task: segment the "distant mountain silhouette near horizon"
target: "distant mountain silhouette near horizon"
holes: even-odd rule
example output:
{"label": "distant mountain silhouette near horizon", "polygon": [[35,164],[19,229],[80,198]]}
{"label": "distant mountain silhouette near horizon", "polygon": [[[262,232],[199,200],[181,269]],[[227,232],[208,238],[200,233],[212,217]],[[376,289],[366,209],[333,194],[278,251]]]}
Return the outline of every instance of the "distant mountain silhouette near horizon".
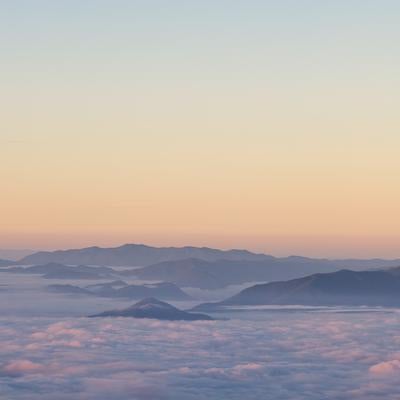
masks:
{"label": "distant mountain silhouette near horizon", "polygon": [[169,262],[169,261],[156,264],[142,268],[120,273],[126,276],[133,276],[139,279],[146,280],[158,280],[163,281],[168,280],[182,287],[191,287],[210,290],[220,289],[232,285],[236,285],[251,282],[261,282],[295,278],[324,270],[331,271],[337,270],[338,268],[328,262],[312,260],[308,263],[299,263],[271,257],[262,261],[241,260],[243,261],[229,260],[219,260],[211,262],[193,258]]}
{"label": "distant mountain silhouette near horizon", "polygon": [[[194,258],[175,261],[168,261],[137,269],[124,271],[120,274],[127,276],[134,276],[138,279],[147,280],[152,280],[169,281],[173,282],[181,287],[191,287],[210,290],[220,289],[232,285],[238,285],[246,283],[279,281],[298,278],[317,273],[333,272],[342,269],[334,261],[314,259],[309,259],[302,257],[297,257],[277,258],[271,257],[262,261],[240,260],[242,261],[231,260],[219,260],[211,262]],[[352,264],[356,268],[356,262]]]}
{"label": "distant mountain silhouette near horizon", "polygon": [[112,268],[101,266],[88,266],[84,265],[70,266],[53,262],[42,265],[36,265],[28,267],[23,267],[17,266],[6,269],[2,269],[1,272],[6,272],[20,274],[40,274],[43,278],[48,279],[90,279],[94,280],[111,278],[117,273]]}
{"label": "distant mountain silhouette near horizon", "polygon": [[349,306],[400,306],[400,268],[387,269],[389,270],[361,271],[342,270],[331,273],[320,273],[297,279],[255,285],[243,290],[239,293],[221,302],[215,303],[205,303],[194,308],[194,310],[215,310],[222,307],[240,305],[299,305],[322,306],[338,305]]}
{"label": "distant mountain silhouette near horizon", "polygon": [[148,297],[158,297],[163,300],[186,301],[193,299],[177,286],[173,283],[165,282],[150,284],[131,284],[121,281],[114,281],[110,282],[94,284],[83,287],[67,284],[58,284],[50,285],[46,288],[52,292],[68,294],[81,294],[94,295],[100,297],[113,298],[142,299]]}
{"label": "distant mountain silhouette near horizon", "polygon": [[[184,247],[180,248],[157,248],[141,245],[125,245],[117,248],[103,249],[94,247],[78,250],[67,250],[59,252],[48,252],[35,254],[23,260],[25,265],[37,259],[63,259],[64,265],[58,261],[52,261],[39,265],[21,267],[17,266],[8,269],[2,268],[0,272],[27,273],[41,273],[44,279],[124,279],[128,277],[145,281],[168,282],[184,287],[206,290],[217,290],[230,286],[278,281],[283,281],[305,277],[312,274],[334,272],[344,268],[358,270],[385,268],[400,265],[400,260],[387,260],[375,259],[365,260],[349,259],[339,260],[317,259],[298,256],[283,257],[279,258],[268,255],[250,253],[244,250],[229,250],[225,251],[207,248]],[[113,269],[111,266],[105,266],[106,261],[120,267],[126,264],[135,264],[161,257],[165,257],[174,259],[139,267]],[[214,258],[218,256],[231,257],[231,259],[221,258],[214,260],[192,257],[180,259],[175,258],[193,253],[200,254],[205,257]],[[85,260],[90,265],[83,265]]]}
{"label": "distant mountain silhouette near horizon", "polygon": [[[31,265],[44,264],[52,262],[70,265],[83,265],[140,267],[144,267],[165,262],[178,262],[182,260],[198,259],[206,262],[227,261],[237,261],[260,262],[295,266],[300,268],[305,267],[303,275],[283,276],[282,279],[288,279],[316,272],[329,272],[343,268],[360,270],[365,269],[394,267],[400,264],[400,260],[370,259],[322,259],[298,256],[280,257],[275,257],[271,255],[235,249],[229,250],[223,250],[206,247],[187,246],[183,247],[156,247],[140,244],[126,244],[118,247],[104,248],[95,246],[79,249],[75,249],[51,251],[40,251],[23,258],[18,263],[22,265]],[[315,266],[314,270],[307,269],[310,265]]]}
{"label": "distant mountain silhouette near horizon", "polygon": [[38,252],[23,258],[19,263],[28,265],[41,264],[52,262],[74,265],[80,264],[93,265],[116,266],[145,266],[164,261],[171,261],[194,257],[210,261],[221,259],[240,260],[261,260],[272,257],[267,255],[253,253],[246,250],[222,250],[205,247],[194,247],[190,246],[182,247],[155,247],[139,244],[126,244],[121,246],[112,248],[91,247],[80,249],[63,250],[53,251],[44,251]]}
{"label": "distant mountain silhouette near horizon", "polygon": [[183,311],[167,303],[160,301],[155,298],[146,298],[125,309],[107,311],[97,314],[89,316],[90,318],[105,317],[123,317],[144,318],[173,321],[194,321],[205,320],[211,321],[212,319],[209,315],[202,314]]}

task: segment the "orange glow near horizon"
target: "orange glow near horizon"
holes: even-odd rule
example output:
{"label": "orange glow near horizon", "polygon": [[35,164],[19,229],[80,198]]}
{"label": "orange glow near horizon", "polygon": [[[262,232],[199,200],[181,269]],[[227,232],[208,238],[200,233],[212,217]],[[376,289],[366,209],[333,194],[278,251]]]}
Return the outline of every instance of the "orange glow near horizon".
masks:
{"label": "orange glow near horizon", "polygon": [[[76,2],[60,7],[30,7],[25,20],[11,4],[3,24],[8,36],[0,61],[5,79],[1,94],[0,143],[0,247],[66,248],[92,244],[115,245],[127,242],[245,248],[279,254],[297,253],[324,256],[400,256],[400,144],[398,107],[400,100],[397,55],[398,42],[396,12],[378,13],[372,5],[360,13],[358,7],[314,2],[317,24],[307,7],[298,7],[295,14],[282,6],[261,2],[249,7],[208,3],[200,14],[194,2],[184,8],[160,3],[158,8],[132,3],[110,9],[105,5],[97,5],[96,14]],[[209,18],[217,8],[222,18]],[[185,24],[173,24],[177,15]],[[14,24],[20,26],[16,35]]]}
{"label": "orange glow near horizon", "polygon": [[[397,173],[399,164],[396,154],[400,144],[397,138],[383,144],[377,140],[350,142],[349,138],[340,138],[347,147],[339,150],[321,138],[319,143],[303,136],[305,142],[286,147],[283,139],[275,136],[233,138],[228,146],[224,140],[209,137],[212,148],[203,140],[170,143],[167,137],[156,143],[134,136],[102,138],[93,146],[94,135],[86,138],[47,138],[46,146],[35,142],[9,143],[2,159],[3,168],[0,172],[2,189],[0,237],[2,247],[31,247],[48,248],[131,242],[183,245],[191,243],[227,247],[243,247],[289,254],[349,255],[356,254],[375,255],[400,256],[396,239],[400,237],[400,217],[398,211],[400,196]],[[371,238],[384,237],[386,241]]]}

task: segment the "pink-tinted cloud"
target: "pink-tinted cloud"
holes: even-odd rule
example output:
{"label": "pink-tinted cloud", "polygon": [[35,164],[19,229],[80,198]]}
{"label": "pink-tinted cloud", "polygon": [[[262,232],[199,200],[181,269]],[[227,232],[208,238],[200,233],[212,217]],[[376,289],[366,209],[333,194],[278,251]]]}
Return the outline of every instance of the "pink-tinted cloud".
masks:
{"label": "pink-tinted cloud", "polygon": [[381,375],[385,375],[400,374],[400,360],[391,360],[383,362],[374,365],[369,368],[369,370],[372,374]]}
{"label": "pink-tinted cloud", "polygon": [[26,359],[22,359],[20,360],[14,360],[9,362],[2,367],[1,370],[3,374],[11,376],[16,376],[28,374],[33,374],[41,372],[43,369],[43,365],[31,361]]}

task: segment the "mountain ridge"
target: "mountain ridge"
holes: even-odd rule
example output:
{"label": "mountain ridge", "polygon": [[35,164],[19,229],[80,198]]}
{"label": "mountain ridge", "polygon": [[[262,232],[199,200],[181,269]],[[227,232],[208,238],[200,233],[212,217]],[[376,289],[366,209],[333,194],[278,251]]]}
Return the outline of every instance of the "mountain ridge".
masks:
{"label": "mountain ridge", "polygon": [[225,300],[215,303],[205,303],[195,307],[194,310],[216,310],[228,306],[273,305],[340,306],[400,306],[400,267],[383,270],[359,271],[344,270],[345,269],[330,273],[319,273],[300,278],[284,281],[279,281],[254,285]]}
{"label": "mountain ridge", "polygon": [[191,297],[177,286],[168,282],[163,282],[155,284],[145,284],[139,285],[131,284],[121,281],[92,284],[84,287],[68,284],[55,284],[47,286],[47,290],[57,293],[66,294],[75,294],[90,295],[99,297],[110,298],[140,299],[148,297],[157,297],[163,300],[185,301],[192,300]]}
{"label": "mountain ridge", "polygon": [[339,259],[315,258],[293,255],[286,257],[276,257],[268,254],[252,252],[244,249],[233,249],[225,250],[208,247],[185,246],[181,247],[158,247],[141,244],[125,244],[117,247],[105,247],[93,246],[84,248],[37,252],[22,258],[18,263],[24,265],[44,264],[50,262],[55,262],[72,265],[84,264],[89,265],[120,266],[131,266],[142,267],[162,262],[196,258],[206,261],[228,260],[235,261],[257,261],[278,260],[282,262],[291,262],[299,264],[314,262],[333,264],[338,268],[376,268],[400,265],[400,259],[383,259],[379,258],[365,259]]}
{"label": "mountain ridge", "polygon": [[192,246],[178,247],[154,247],[141,244],[126,244],[121,246],[109,248],[103,248],[95,246],[80,249],[76,249],[38,252],[23,258],[18,262],[24,265],[41,264],[52,262],[56,262],[66,264],[83,264],[96,265],[119,266],[142,266],[154,264],[163,261],[172,261],[194,257],[206,260],[216,260],[222,258],[236,260],[246,259],[259,260],[272,257],[264,254],[254,253],[244,250],[235,249],[227,250],[223,250],[206,247],[196,247]]}

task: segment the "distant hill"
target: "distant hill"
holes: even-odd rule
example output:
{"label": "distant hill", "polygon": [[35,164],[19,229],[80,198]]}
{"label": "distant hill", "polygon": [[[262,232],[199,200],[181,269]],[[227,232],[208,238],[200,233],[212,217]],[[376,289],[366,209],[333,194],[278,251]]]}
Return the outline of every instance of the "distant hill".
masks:
{"label": "distant hill", "polygon": [[390,270],[359,271],[342,270],[332,273],[310,275],[302,278],[256,285],[242,291],[236,295],[221,302],[204,304],[194,308],[198,310],[204,310],[217,309],[225,306],[246,305],[299,305],[322,306],[338,305],[369,306],[400,306],[400,268],[388,269]]}
{"label": "distant hill", "polygon": [[91,317],[122,317],[145,318],[174,321],[179,320],[193,321],[202,320],[213,320],[209,315],[194,313],[183,311],[167,303],[158,300],[154,298],[147,298],[130,307],[122,310],[114,310],[106,311],[102,313],[90,316]]}
{"label": "distant hill", "polygon": [[265,260],[273,257],[262,254],[257,254],[244,250],[221,250],[203,247],[160,247],[160,248],[137,244],[127,244],[122,246],[114,248],[108,248],[92,247],[80,249],[53,251],[55,252],[39,252],[28,256],[19,261],[20,264],[26,265],[43,264],[51,262],[73,265],[83,264],[90,265],[119,266],[145,266],[165,261],[173,261],[190,258],[198,258],[209,261],[214,261],[219,259],[236,260]]}
{"label": "distant hill", "polygon": [[38,274],[43,276],[43,278],[50,279],[105,279],[115,277],[116,272],[112,268],[106,267],[95,267],[82,265],[76,266],[68,266],[57,263],[48,263],[43,265],[37,265],[29,267],[18,267],[20,266],[0,270],[0,272],[5,272],[21,274]]}
{"label": "distant hill", "polygon": [[310,259],[306,262],[292,258],[283,258],[281,259],[272,257],[267,259],[259,261],[243,260],[244,261],[228,260],[221,260],[210,262],[198,259],[188,259],[170,262],[165,262],[130,271],[120,273],[126,276],[134,276],[139,279],[148,280],[153,280],[170,281],[182,287],[191,287],[203,289],[217,289],[232,285],[236,285],[251,282],[261,282],[281,280],[285,280],[300,277],[323,271],[330,272],[339,269],[335,264],[326,260],[318,260]]}
{"label": "distant hill", "polygon": [[47,287],[49,291],[67,294],[83,294],[94,295],[99,297],[114,298],[139,299],[156,296],[164,300],[185,301],[193,299],[177,286],[171,283],[165,282],[154,284],[131,285],[121,281],[114,281],[112,282],[89,285],[83,288],[73,285],[54,284]]}

